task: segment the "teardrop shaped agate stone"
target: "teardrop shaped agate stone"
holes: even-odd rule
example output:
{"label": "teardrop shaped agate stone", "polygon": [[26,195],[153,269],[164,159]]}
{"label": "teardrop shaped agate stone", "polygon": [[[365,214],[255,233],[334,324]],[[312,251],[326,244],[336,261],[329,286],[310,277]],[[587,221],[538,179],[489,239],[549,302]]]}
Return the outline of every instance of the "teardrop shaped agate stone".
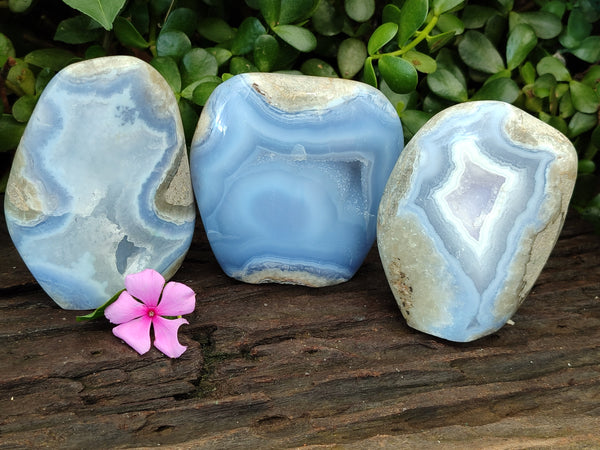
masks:
{"label": "teardrop shaped agate stone", "polygon": [[44,90],[32,115],[15,156],[6,191],[5,212],[10,235],[19,253],[40,285],[64,309],[95,309],[123,288],[124,276],[151,267],[168,278],[178,269],[189,247],[194,229],[195,211],[183,130],[176,100],[167,83],[153,67],[138,59],[126,55],[89,60],[70,65],[57,74]]}
{"label": "teardrop shaped agate stone", "polygon": [[390,286],[405,318],[411,327],[448,340],[465,342],[493,333],[507,322],[530,291],[556,242],[566,214],[577,172],[577,156],[571,142],[554,128],[507,103],[484,101],[456,105],[436,115],[414,136],[401,155],[388,181],[379,209],[377,238],[379,251]]}

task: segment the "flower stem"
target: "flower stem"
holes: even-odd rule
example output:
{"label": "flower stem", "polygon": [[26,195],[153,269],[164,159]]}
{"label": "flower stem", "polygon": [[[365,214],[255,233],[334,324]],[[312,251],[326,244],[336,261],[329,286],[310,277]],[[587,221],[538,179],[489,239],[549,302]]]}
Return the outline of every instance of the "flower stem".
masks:
{"label": "flower stem", "polygon": [[405,46],[393,52],[377,54],[370,56],[374,59],[378,59],[385,55],[394,56],[400,56],[406,53],[411,50],[415,47],[421,42],[426,39],[437,23],[440,16],[434,15],[430,21],[425,28],[421,31],[417,33],[417,37]]}

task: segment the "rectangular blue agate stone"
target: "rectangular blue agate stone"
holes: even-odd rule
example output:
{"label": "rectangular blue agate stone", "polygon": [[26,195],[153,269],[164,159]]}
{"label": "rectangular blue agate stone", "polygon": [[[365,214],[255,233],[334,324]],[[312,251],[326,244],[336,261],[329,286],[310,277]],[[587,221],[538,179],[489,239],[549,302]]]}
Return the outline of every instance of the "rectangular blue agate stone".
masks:
{"label": "rectangular blue agate stone", "polygon": [[337,284],[350,279],[361,265],[375,238],[377,209],[387,179],[403,147],[402,127],[396,111],[380,91],[358,82],[284,74],[243,74],[229,79],[214,91],[204,109],[193,140],[190,157],[192,180],[199,209],[210,244],[219,263],[228,276],[250,283],[274,282],[318,286]]}

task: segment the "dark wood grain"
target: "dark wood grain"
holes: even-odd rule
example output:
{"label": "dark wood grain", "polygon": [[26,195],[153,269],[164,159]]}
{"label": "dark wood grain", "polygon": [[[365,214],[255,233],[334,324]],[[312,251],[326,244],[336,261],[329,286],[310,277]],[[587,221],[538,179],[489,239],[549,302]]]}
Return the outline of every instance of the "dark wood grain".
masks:
{"label": "dark wood grain", "polygon": [[4,256],[0,261],[0,448],[90,448],[166,446],[181,448],[283,448],[307,446],[350,448],[460,448],[600,448],[600,239],[587,224],[574,216],[569,217],[557,246],[531,294],[509,325],[492,335],[468,344],[452,343],[414,331],[405,324],[388,287],[375,247],[353,280],[334,287],[317,289],[278,285],[250,285],[237,282],[222,274],[199,224],[191,250],[175,279],[189,284],[197,293],[197,308],[179,334],[188,349],[180,359],[170,360],[154,349],[142,357],[112,335],[108,321],[76,323],[77,312],[60,310],[37,285],[11,244],[4,222],[0,229],[0,244]]}

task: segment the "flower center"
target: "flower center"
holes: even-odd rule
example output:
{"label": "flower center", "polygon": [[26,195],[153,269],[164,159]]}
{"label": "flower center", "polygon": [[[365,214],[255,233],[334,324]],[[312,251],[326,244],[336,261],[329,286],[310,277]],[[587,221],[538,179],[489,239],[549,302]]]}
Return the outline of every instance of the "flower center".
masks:
{"label": "flower center", "polygon": [[148,316],[151,317],[151,318],[155,316],[155,311],[152,309],[151,308],[148,312]]}

